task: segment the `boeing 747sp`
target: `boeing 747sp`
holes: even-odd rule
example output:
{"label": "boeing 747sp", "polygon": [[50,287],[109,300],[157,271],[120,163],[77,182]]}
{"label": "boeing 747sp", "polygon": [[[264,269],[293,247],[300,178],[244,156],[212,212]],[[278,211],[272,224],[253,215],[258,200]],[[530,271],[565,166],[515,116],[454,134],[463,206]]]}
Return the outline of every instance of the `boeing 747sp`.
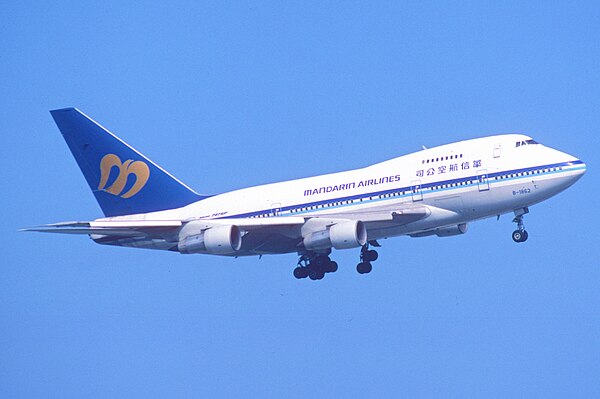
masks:
{"label": "boeing 747sp", "polygon": [[578,158],[540,144],[528,136],[517,134],[500,135],[468,140],[426,149],[360,169],[252,187],[211,196],[200,195],[78,110],[68,108],[50,111],[106,217],[90,221],[57,223],[26,229],[32,231],[89,235],[98,244],[173,251],[183,254],[204,254],[238,256],[297,253],[300,258],[293,274],[297,278],[322,279],[326,273],[335,272],[339,266],[329,258],[332,250],[359,248],[360,260],[356,268],[359,274],[369,273],[378,254],[374,249],[381,239],[404,235],[419,237],[434,235],[441,237],[465,234],[468,222],[512,212],[517,228],[511,235],[515,242],[522,243],[529,237],[522,221],[530,206],[552,197],[575,183],[586,172],[586,165]]}

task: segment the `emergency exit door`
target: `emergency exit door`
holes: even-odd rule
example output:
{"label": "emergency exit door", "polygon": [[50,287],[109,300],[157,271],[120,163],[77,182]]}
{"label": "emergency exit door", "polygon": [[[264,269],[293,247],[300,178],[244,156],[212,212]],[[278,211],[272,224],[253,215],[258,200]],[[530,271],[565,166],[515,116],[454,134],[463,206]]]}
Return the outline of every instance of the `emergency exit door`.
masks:
{"label": "emergency exit door", "polygon": [[483,191],[488,191],[490,188],[489,184],[489,180],[487,172],[487,170],[479,170],[477,174],[478,182],[478,187],[480,192]]}
{"label": "emergency exit door", "polygon": [[420,180],[416,180],[411,183],[411,187],[412,197],[413,202],[420,201],[423,199],[422,189],[421,186],[421,182]]}

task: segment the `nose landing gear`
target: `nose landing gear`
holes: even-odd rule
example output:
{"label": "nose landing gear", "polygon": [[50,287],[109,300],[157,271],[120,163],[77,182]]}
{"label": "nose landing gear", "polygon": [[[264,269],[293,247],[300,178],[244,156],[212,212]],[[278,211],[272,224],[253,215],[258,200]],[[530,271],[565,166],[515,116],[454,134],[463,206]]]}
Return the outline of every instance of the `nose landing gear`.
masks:
{"label": "nose landing gear", "polygon": [[517,229],[512,234],[512,238],[514,242],[520,243],[525,242],[528,238],[528,233],[525,229],[523,221],[523,216],[529,212],[528,208],[523,208],[514,211],[515,217],[513,220],[514,223],[517,223]]}

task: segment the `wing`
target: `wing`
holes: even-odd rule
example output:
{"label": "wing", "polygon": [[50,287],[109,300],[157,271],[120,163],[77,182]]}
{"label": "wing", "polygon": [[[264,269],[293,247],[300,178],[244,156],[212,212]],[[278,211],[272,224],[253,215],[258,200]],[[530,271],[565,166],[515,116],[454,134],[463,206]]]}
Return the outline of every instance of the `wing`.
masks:
{"label": "wing", "polygon": [[[369,210],[353,212],[345,212],[289,217],[284,216],[267,218],[239,218],[194,220],[195,228],[199,232],[222,226],[236,226],[243,234],[242,246],[235,256],[296,252],[302,245],[303,234],[311,231],[306,228],[325,229],[335,224],[351,220],[359,220],[364,223],[367,229],[380,229],[401,226],[424,218],[432,214],[428,207],[421,205],[406,204],[392,207],[388,206],[375,208]],[[158,249],[177,250],[180,232],[183,226],[192,221],[170,220],[128,220],[101,219],[92,221],[63,222],[22,229],[21,231],[88,235],[97,242],[103,244]]]}
{"label": "wing", "polygon": [[[179,233],[183,227],[189,221],[171,220],[97,220],[88,221],[63,222],[22,229],[19,231],[88,235],[98,244],[178,251]],[[299,241],[300,228],[307,221],[302,217],[274,217],[261,219],[247,218],[214,219],[208,220],[194,220],[194,227],[198,233],[217,227],[234,225],[242,231],[243,237],[243,246],[239,251],[232,255],[237,256],[287,252],[294,251]]]}
{"label": "wing", "polygon": [[[117,220],[97,220],[95,221],[84,221],[62,222],[21,229],[19,231],[72,234],[81,234],[88,235],[92,234],[109,235],[115,235],[123,237],[136,237],[142,235],[152,235],[176,231],[188,221],[172,220],[155,220],[133,221],[125,220],[121,221]],[[279,226],[289,226],[302,225],[306,220],[301,217],[275,217],[258,220],[245,218],[233,219],[213,219],[200,221],[207,229],[218,226],[235,225],[246,230],[251,231],[268,227]]]}

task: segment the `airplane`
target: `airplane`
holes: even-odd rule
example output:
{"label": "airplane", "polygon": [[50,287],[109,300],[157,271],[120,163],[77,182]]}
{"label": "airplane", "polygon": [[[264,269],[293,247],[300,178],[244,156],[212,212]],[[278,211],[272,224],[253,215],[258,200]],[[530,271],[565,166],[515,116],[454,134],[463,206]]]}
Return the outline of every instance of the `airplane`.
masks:
{"label": "airplane", "polygon": [[24,229],[30,231],[88,235],[98,244],[172,251],[182,254],[207,254],[238,257],[274,254],[296,253],[299,259],[293,271],[295,278],[317,280],[338,269],[338,264],[330,258],[332,250],[358,248],[360,261],[355,268],[359,274],[371,273],[381,239],[399,236],[422,237],[430,236],[447,237],[467,233],[468,222],[511,213],[517,226],[511,237],[516,243],[523,243],[529,238],[523,220],[530,207],[551,197],[573,185],[586,171],[586,164],[578,158],[545,146],[523,134],[505,134],[472,139],[429,148],[359,169],[246,188],[215,195],[200,195],[80,111],[74,107],[50,111],[105,216],[92,221],[62,222]]}

